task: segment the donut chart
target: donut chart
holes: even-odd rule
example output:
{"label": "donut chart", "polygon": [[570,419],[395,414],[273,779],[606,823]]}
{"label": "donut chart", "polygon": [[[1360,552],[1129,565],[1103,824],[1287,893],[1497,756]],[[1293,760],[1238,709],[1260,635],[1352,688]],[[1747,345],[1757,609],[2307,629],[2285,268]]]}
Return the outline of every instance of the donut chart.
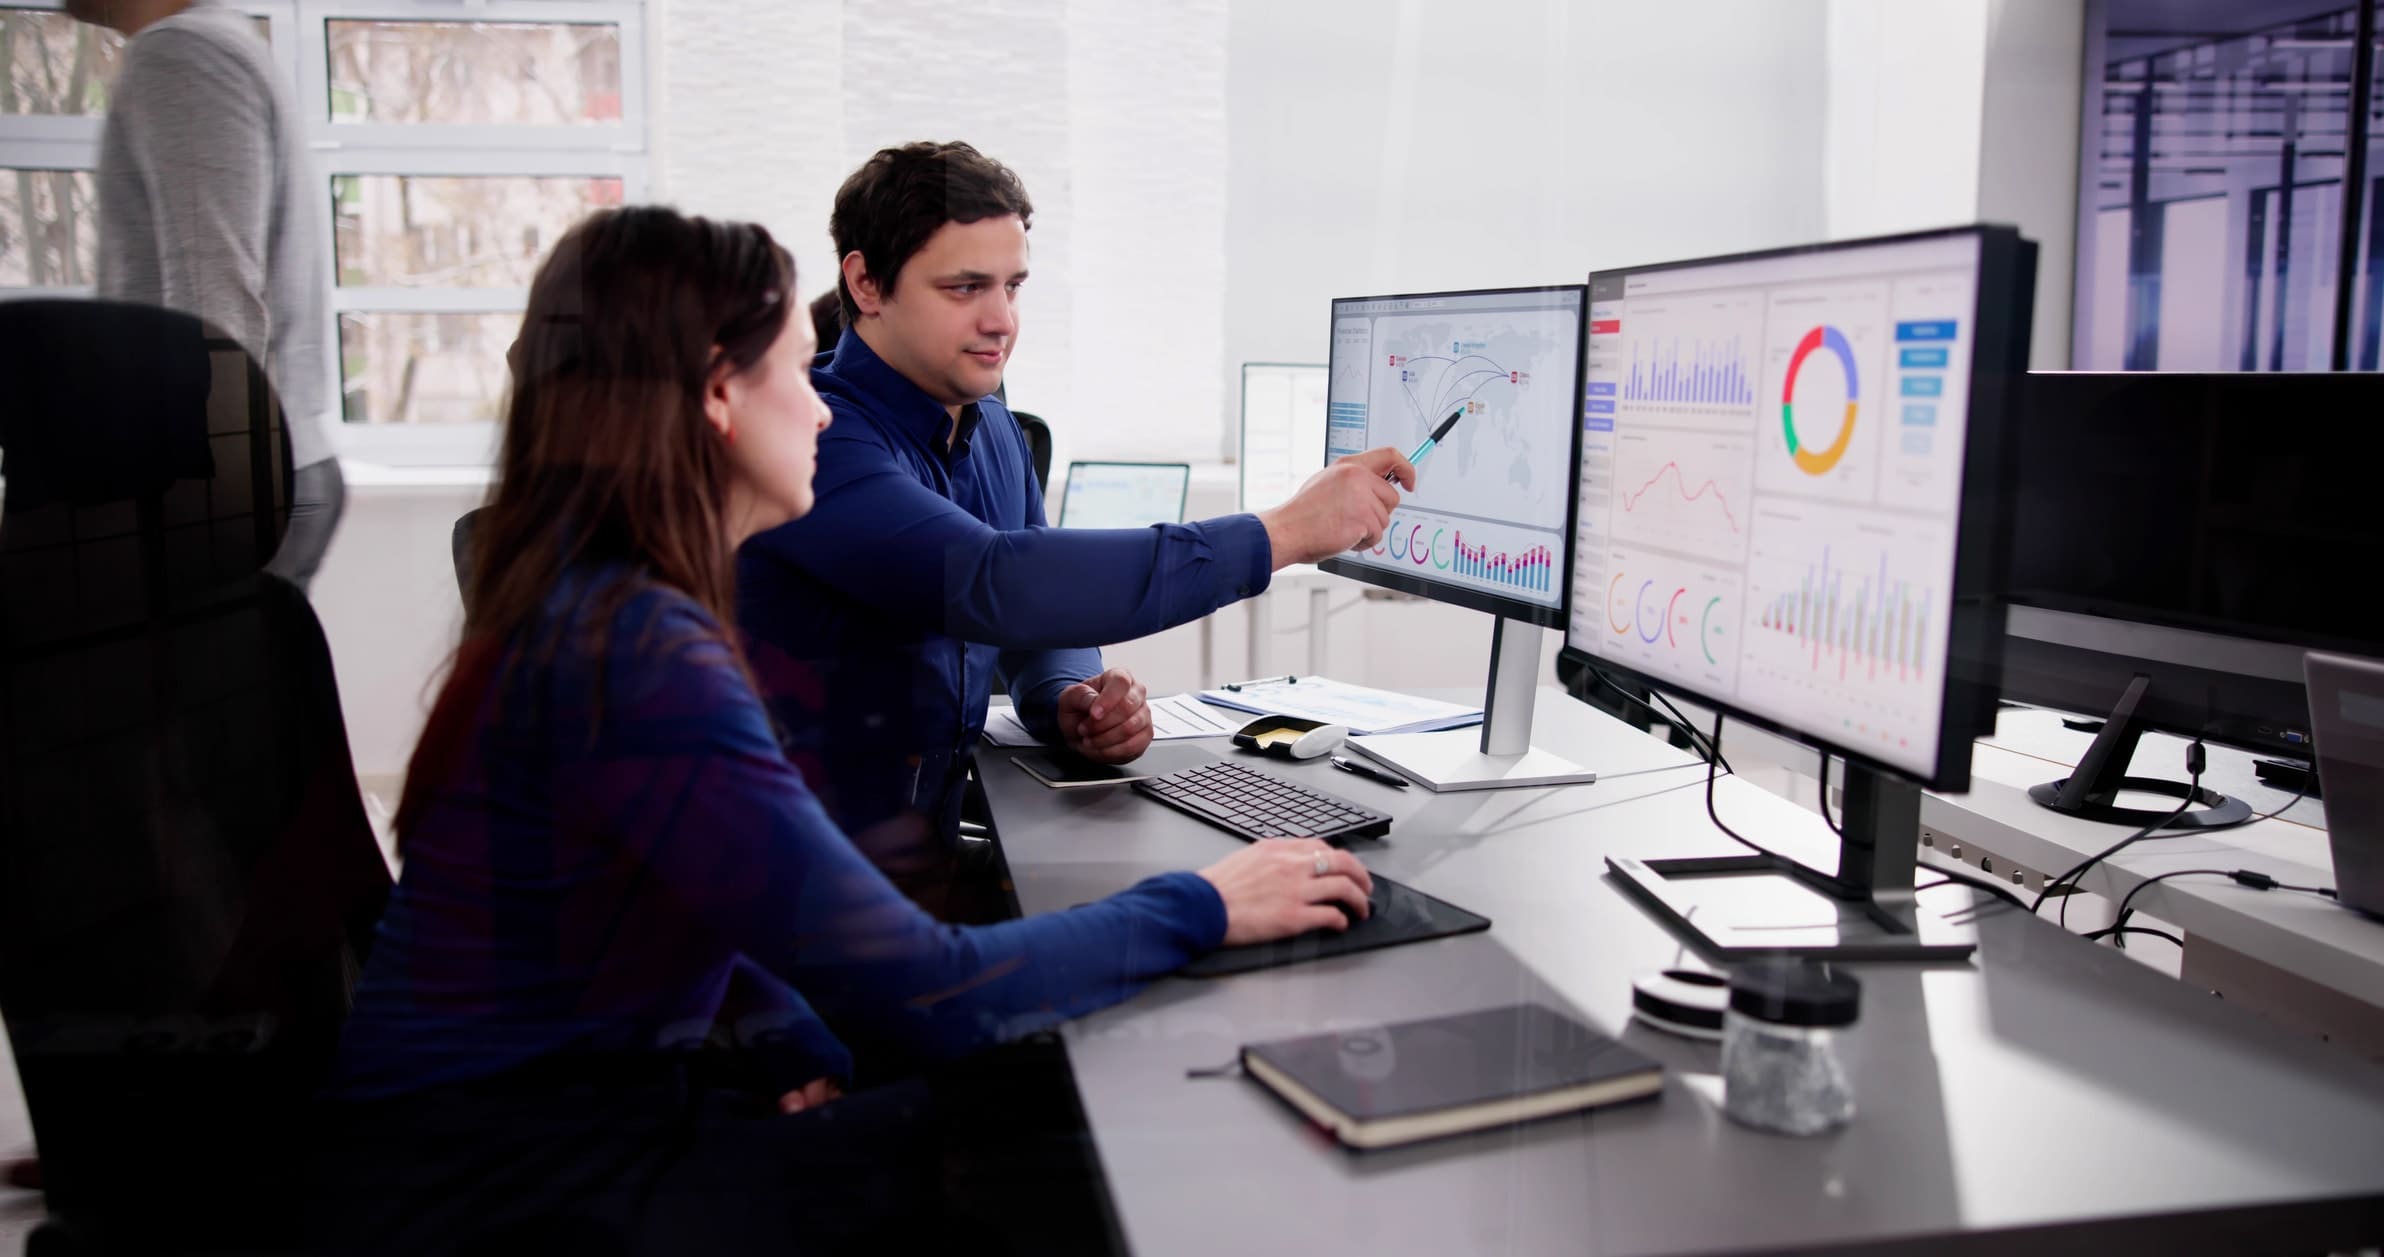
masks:
{"label": "donut chart", "polygon": [[[1835,467],[1849,449],[1858,414],[1859,378],[1852,346],[1843,332],[1834,325],[1812,327],[1798,343],[1788,364],[1782,392],[1781,413],[1787,448],[1798,469],[1810,476],[1823,476]],[[1794,396],[1798,378],[1809,356],[1825,348],[1835,357],[1844,378],[1846,399],[1843,422],[1832,445],[1817,451],[1801,440],[1796,425]]]}

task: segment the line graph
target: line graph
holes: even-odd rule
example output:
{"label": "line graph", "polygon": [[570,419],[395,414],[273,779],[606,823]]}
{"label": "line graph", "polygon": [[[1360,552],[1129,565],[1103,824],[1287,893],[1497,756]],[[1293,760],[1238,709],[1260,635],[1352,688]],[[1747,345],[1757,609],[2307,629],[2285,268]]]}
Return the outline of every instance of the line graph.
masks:
{"label": "line graph", "polygon": [[1644,428],[1618,434],[1613,455],[1621,509],[1613,518],[1613,532],[1618,541],[1685,554],[1732,566],[1743,560],[1746,544],[1743,513],[1752,496],[1754,441],[1746,436]]}
{"label": "line graph", "polygon": [[1711,478],[1704,479],[1694,490],[1688,489],[1686,475],[1676,461],[1667,461],[1650,479],[1637,490],[1623,494],[1625,511],[1635,511],[1640,500],[1669,474],[1683,501],[1696,502],[1710,492],[1718,503],[1731,532],[1738,533],[1742,531],[1718,482]]}

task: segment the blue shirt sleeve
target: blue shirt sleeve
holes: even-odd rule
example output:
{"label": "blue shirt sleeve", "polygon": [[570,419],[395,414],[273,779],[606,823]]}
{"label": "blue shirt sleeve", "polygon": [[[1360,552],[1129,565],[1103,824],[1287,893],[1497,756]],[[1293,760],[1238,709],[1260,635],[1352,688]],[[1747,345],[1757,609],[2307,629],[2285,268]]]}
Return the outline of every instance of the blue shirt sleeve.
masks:
{"label": "blue shirt sleeve", "polygon": [[659,893],[674,897],[688,916],[709,922],[721,942],[785,982],[832,1027],[857,1026],[927,1057],[949,1057],[1115,1003],[1222,941],[1226,923],[1222,901],[1208,881],[1191,872],[1158,876],[1094,904],[990,926],[962,927],[937,922],[909,900],[834,826],[775,745],[764,709],[735,662],[692,608],[675,613],[688,631],[630,635],[680,643],[665,651],[642,650],[632,666],[615,668],[607,718],[594,751],[573,763],[569,797],[607,824]]}
{"label": "blue shirt sleeve", "polygon": [[[1038,650],[1004,650],[999,661],[1006,688],[1026,729],[1047,743],[1056,744],[1061,741],[1056,717],[1059,694],[1076,683],[1100,674],[1105,666],[1098,648]],[[1025,519],[1029,529],[1047,528],[1042,487],[1030,477],[1027,485]]]}
{"label": "blue shirt sleeve", "polygon": [[841,416],[821,437],[815,506],[806,517],[749,541],[884,616],[947,635],[1015,651],[1084,648],[1133,639],[1197,619],[1222,606],[1266,589],[1273,560],[1263,526],[1254,514],[1133,530],[994,529],[917,480],[865,419]]}

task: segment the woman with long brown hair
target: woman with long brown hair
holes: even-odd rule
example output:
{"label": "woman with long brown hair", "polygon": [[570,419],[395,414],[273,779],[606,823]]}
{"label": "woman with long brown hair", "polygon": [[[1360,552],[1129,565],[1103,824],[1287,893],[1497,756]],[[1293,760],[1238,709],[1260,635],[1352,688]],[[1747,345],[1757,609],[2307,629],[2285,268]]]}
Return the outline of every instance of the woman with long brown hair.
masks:
{"label": "woman with long brown hair", "polygon": [[[332,1192],[349,1237],[417,1249],[511,1220],[585,1219],[635,1249],[695,1251],[692,1230],[815,1247],[874,1233],[863,1205],[901,1200],[884,1146],[916,1099],[892,1088],[840,1096],[856,1073],[847,1043],[885,1043],[924,1061],[946,1060],[1122,999],[1208,948],[1346,926],[1341,904],[1362,914],[1371,880],[1353,857],[1308,840],[1253,845],[1198,873],[1171,873],[1071,911],[971,928],[938,923],[901,895],[827,818],[781,752],[729,631],[735,545],[809,509],[814,444],[829,415],[809,384],[812,330],[795,312],[792,259],[762,229],[634,208],[599,213],[570,231],[539,270],[510,360],[513,382],[496,488],[479,524],[465,637],[412,762],[397,825],[404,867],[364,975],[333,1082],[333,1127],[349,1166],[385,1166],[365,1190]],[[757,1024],[772,1048],[753,1057],[679,1050]]]}

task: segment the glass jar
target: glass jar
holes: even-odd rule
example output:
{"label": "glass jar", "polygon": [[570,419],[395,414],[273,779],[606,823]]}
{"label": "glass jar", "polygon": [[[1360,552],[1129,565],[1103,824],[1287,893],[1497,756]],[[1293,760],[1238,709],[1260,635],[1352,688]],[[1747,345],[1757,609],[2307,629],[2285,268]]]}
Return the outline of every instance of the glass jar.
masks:
{"label": "glass jar", "polygon": [[1806,960],[1766,960],[1740,966],[1731,973],[1730,1007],[1724,1018],[1722,1061],[1725,1113],[1741,1123],[1758,1129],[1799,1136],[1818,1134],[1845,1124],[1855,1113],[1854,1095],[1838,1050],[1839,1031],[1857,1020],[1861,986],[1852,976]]}

